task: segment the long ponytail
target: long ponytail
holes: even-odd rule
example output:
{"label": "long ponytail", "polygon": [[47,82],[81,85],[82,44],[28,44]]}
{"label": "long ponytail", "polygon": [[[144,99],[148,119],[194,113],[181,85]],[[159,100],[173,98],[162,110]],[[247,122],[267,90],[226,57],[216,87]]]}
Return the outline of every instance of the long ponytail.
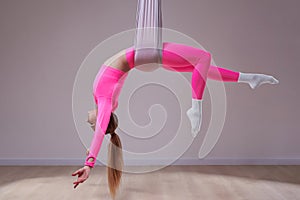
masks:
{"label": "long ponytail", "polygon": [[106,134],[110,133],[111,136],[109,145],[108,146],[108,157],[107,174],[109,189],[111,195],[114,200],[116,195],[116,194],[121,182],[122,172],[123,166],[124,164],[123,159],[122,146],[120,138],[115,132],[116,127],[117,128],[118,124],[118,120],[116,115],[112,112],[111,115],[109,124],[107,129]]}

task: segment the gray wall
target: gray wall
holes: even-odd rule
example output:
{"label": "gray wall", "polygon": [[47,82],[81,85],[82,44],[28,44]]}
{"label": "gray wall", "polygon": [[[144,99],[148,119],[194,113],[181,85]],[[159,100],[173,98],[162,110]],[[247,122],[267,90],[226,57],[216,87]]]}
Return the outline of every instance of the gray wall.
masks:
{"label": "gray wall", "polygon": [[[88,53],[99,43],[112,35],[135,27],[136,0],[123,1],[119,0],[86,1],[72,0],[42,0],[0,0],[0,6],[0,112],[0,164],[82,164],[85,157],[85,148],[77,134],[72,115],[72,93],[73,85],[78,68]],[[300,156],[299,111],[300,96],[298,86],[300,67],[297,59],[300,53],[299,1],[295,0],[225,0],[191,0],[187,1],[177,0],[163,0],[164,27],[176,30],[189,35],[211,52],[216,64],[236,71],[265,73],[273,75],[280,81],[280,85],[264,85],[253,91],[248,85],[229,83],[225,85],[227,96],[227,114],[223,131],[217,144],[205,160],[198,160],[197,156],[204,137],[201,132],[181,158],[183,163],[231,163],[235,162],[248,163],[299,163]],[[136,143],[124,140],[124,145],[134,149]],[[206,126],[209,114],[204,113],[204,131]],[[206,90],[204,98],[210,97]],[[190,95],[190,91],[186,91],[186,96]]]}

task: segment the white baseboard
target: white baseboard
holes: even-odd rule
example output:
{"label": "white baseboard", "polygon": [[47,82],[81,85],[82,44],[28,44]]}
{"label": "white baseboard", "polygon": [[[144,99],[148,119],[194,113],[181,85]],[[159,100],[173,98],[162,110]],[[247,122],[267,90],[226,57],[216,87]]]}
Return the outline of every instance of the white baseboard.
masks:
{"label": "white baseboard", "polygon": [[[162,165],[300,165],[300,158],[226,158],[207,158],[203,159],[191,158],[183,158],[179,159],[174,162],[169,159],[145,159],[141,160],[129,159],[124,159],[124,164],[127,166],[139,166]],[[65,166],[76,165],[80,166],[84,164],[84,158],[80,159],[65,159],[67,158],[61,159],[25,159],[0,159],[0,166]],[[105,165],[97,161],[96,165]]]}

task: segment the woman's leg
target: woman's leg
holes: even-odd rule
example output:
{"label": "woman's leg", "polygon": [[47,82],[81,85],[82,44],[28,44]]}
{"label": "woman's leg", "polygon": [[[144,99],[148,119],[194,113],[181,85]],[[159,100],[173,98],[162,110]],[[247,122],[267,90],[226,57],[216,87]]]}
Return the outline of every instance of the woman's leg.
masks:
{"label": "woman's leg", "polygon": [[172,43],[164,43],[162,53],[162,66],[167,69],[178,71],[188,68],[192,73],[191,87],[192,89],[192,106],[186,113],[190,120],[192,129],[192,134],[194,138],[199,131],[201,127],[202,119],[202,103],[203,95],[206,84],[207,77],[211,62],[211,57],[210,53],[194,47],[188,46],[182,44]]}
{"label": "woman's leg", "polygon": [[[277,81],[273,76],[262,74],[245,73],[234,71],[224,68],[217,66],[215,66],[211,65],[208,70],[207,77],[209,79],[226,82],[241,82],[248,83],[252,89],[256,88],[257,87],[263,83],[267,83],[274,84],[278,83],[278,79]],[[163,63],[165,64],[164,68],[168,70],[180,72],[193,72],[194,68],[195,67],[186,61],[181,60],[185,60],[182,58],[178,58],[182,61],[174,64],[174,63],[170,65],[167,65],[171,63]],[[132,45],[131,47],[126,49],[126,56],[128,64],[132,70],[133,67],[134,69],[134,48]]]}
{"label": "woman's leg", "polygon": [[[208,68],[207,78],[213,80],[225,82],[238,82],[239,74],[239,72],[233,71],[223,68],[216,66],[210,65],[209,70]],[[182,72],[193,72],[194,68],[194,66],[190,65],[191,66],[181,67],[177,67],[169,66],[166,69],[173,71]]]}
{"label": "woman's leg", "polygon": [[219,67],[210,65],[210,54],[200,49],[199,49],[181,44],[171,43],[164,43],[163,48],[163,52],[162,63],[164,68],[170,70],[180,72],[193,72],[192,79],[192,106],[187,112],[187,114],[190,119],[192,127],[192,133],[194,137],[201,127],[202,107],[202,97],[206,83],[207,78],[219,81],[228,82],[239,82],[248,83],[252,89],[253,89],[264,83],[276,84],[276,83],[280,82],[271,76],[262,74],[242,73],[233,71]]}
{"label": "woman's leg", "polygon": [[[247,83],[253,89],[254,89],[261,85],[265,83],[274,84],[276,84],[280,82],[272,76],[270,75],[254,73],[245,73],[234,71],[224,68],[218,66],[214,66],[210,65],[209,70],[208,68],[207,78],[210,79],[218,81],[228,82]],[[190,64],[186,61],[184,61],[184,58],[177,58],[185,54],[179,54],[175,56],[173,56],[174,62],[166,61],[165,59],[164,63],[164,67],[168,70],[180,72],[193,72],[195,68],[194,65]],[[166,50],[170,49],[179,48],[183,46],[182,44],[166,43]],[[198,49],[199,51],[203,51],[204,50]],[[180,62],[176,63],[176,60]],[[169,54],[165,54],[165,56],[167,55]]]}
{"label": "woman's leg", "polygon": [[[280,82],[272,76],[270,75],[254,73],[246,73],[238,72],[230,70],[216,66],[211,65],[208,71],[207,78],[210,79],[218,81],[226,82],[247,83],[253,89],[254,89],[261,85],[265,83],[274,84],[276,84]],[[184,72],[193,72],[194,66],[190,65],[191,66],[181,67],[174,67],[170,66],[166,69],[173,71]]]}
{"label": "woman's leg", "polygon": [[181,71],[184,69],[192,72],[192,79],[191,83],[192,91],[192,98],[200,100],[203,98],[203,94],[206,82],[208,71],[210,67],[211,57],[210,53],[197,48],[181,44],[173,43],[164,43],[163,45],[162,60],[162,64],[164,68],[169,69],[176,71]]}

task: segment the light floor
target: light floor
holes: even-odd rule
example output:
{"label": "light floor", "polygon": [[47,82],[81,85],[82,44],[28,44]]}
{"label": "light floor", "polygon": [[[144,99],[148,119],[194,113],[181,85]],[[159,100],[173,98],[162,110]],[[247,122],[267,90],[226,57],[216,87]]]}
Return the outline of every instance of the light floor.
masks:
{"label": "light floor", "polygon": [[[300,166],[274,165],[262,165],[258,166],[252,165],[235,165],[231,166],[219,165],[210,166],[208,165],[202,165],[198,166],[169,166],[156,171],[145,173],[124,173],[122,178],[122,184],[116,199],[129,200],[199,200],[290,200],[300,200]],[[89,178],[75,189],[73,187],[73,183],[77,178],[70,175],[81,166],[2,166],[0,169],[0,200],[17,200],[21,199],[36,200],[65,200],[87,200],[110,199],[107,185],[106,168],[103,166],[96,166],[92,170]]]}

